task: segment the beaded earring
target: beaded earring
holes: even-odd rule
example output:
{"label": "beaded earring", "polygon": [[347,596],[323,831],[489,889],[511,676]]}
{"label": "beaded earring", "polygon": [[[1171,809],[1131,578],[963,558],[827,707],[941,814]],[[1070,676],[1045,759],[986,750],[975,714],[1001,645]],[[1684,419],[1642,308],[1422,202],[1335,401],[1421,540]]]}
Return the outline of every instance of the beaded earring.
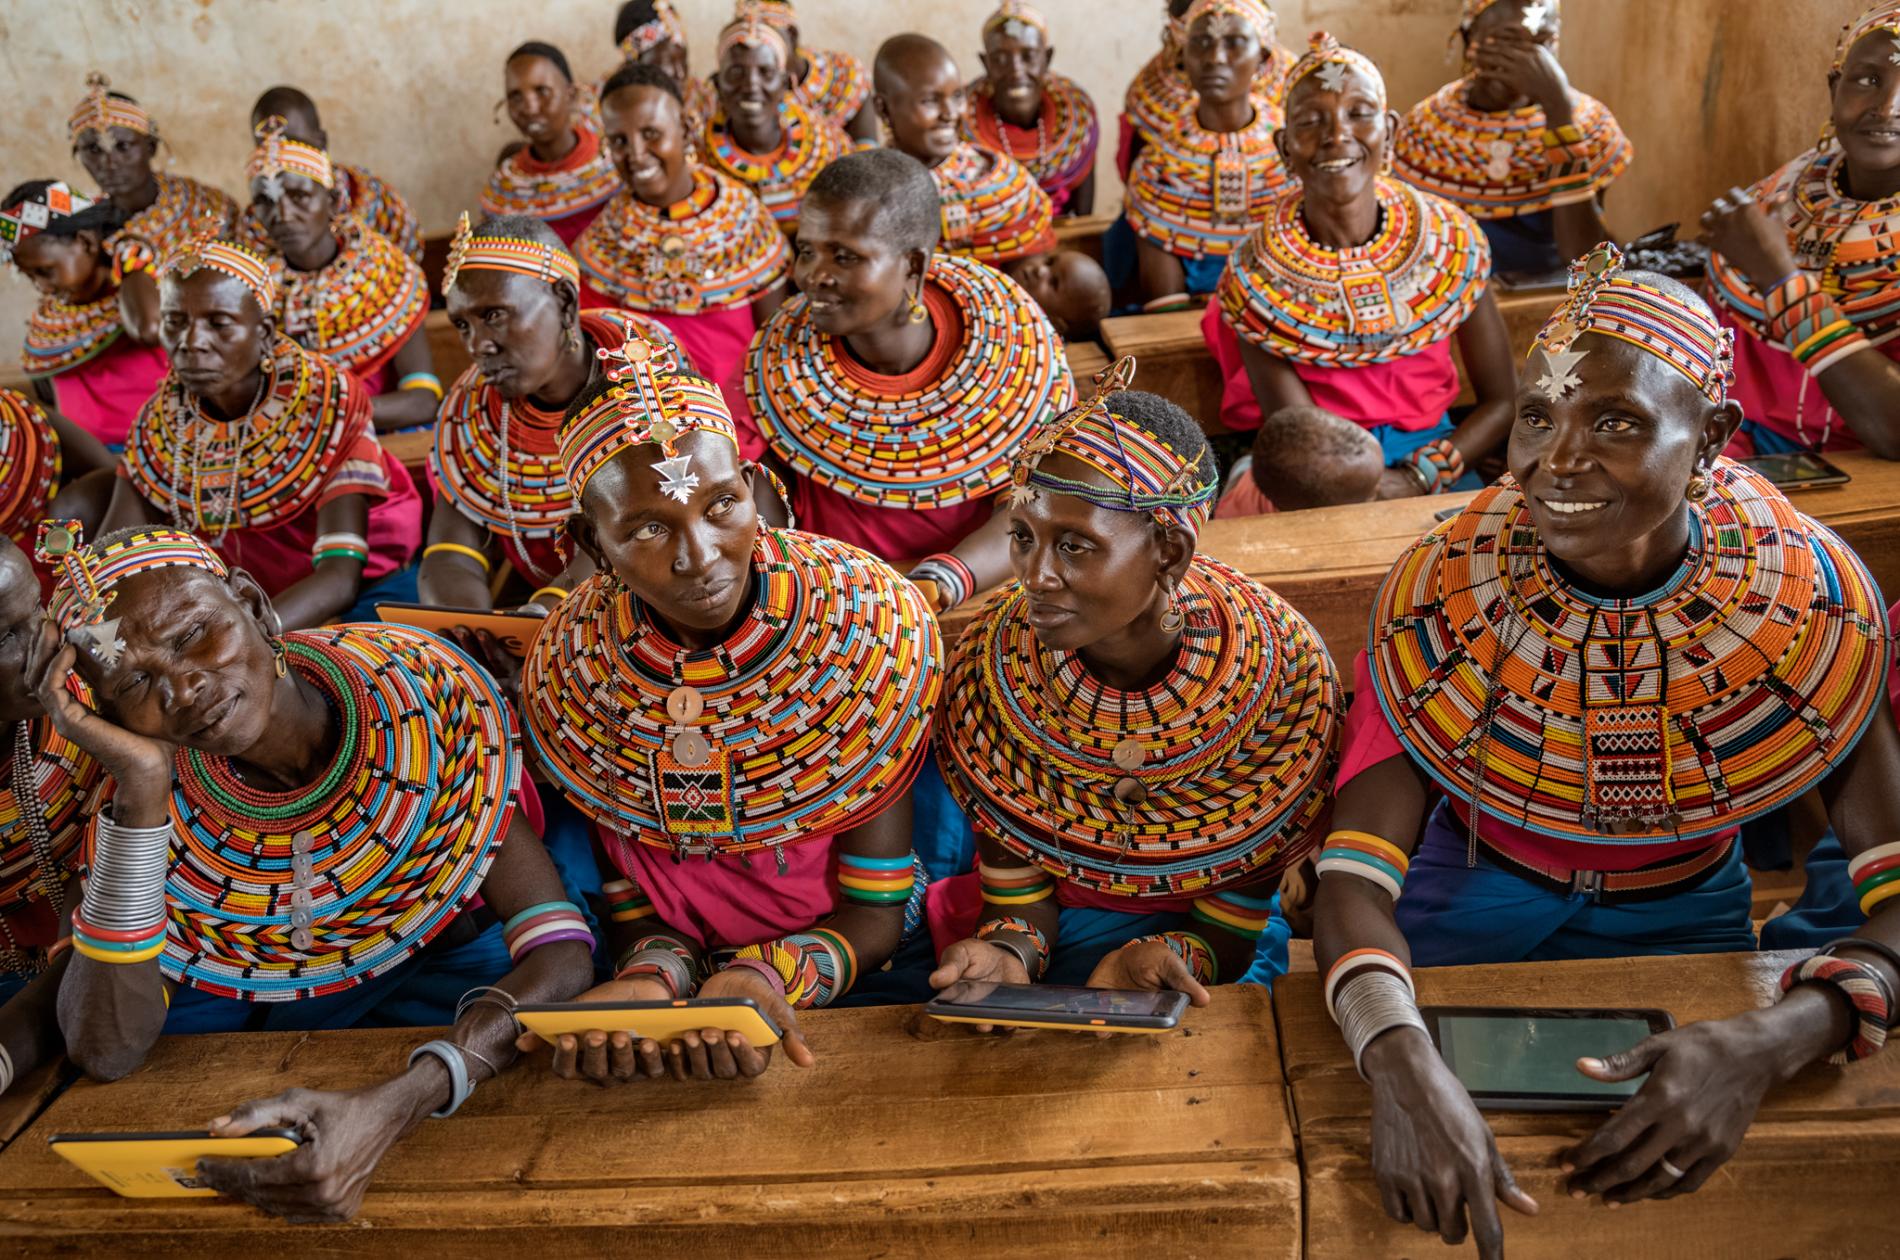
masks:
{"label": "beaded earring", "polygon": [[286,647],[282,639],[273,635],[270,640],[270,647],[273,657],[273,663],[277,677],[282,678],[286,677],[288,673],[287,652]]}
{"label": "beaded earring", "polygon": [[1164,633],[1173,634],[1182,630],[1186,620],[1180,606],[1176,590],[1171,586],[1166,588],[1168,606],[1159,620],[1159,627]]}

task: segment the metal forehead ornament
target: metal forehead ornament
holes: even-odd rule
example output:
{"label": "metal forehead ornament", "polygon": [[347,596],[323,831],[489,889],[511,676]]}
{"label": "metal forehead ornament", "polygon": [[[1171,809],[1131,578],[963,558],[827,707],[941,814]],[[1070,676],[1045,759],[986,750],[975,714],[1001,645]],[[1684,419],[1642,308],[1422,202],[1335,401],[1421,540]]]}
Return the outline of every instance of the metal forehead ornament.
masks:
{"label": "metal forehead ornament", "polygon": [[1543,33],[1550,18],[1551,5],[1549,0],[1533,0],[1523,9],[1522,20],[1523,26],[1534,34]]}
{"label": "metal forehead ornament", "polygon": [[108,667],[116,667],[125,646],[119,632],[120,618],[107,619],[104,614],[117,595],[116,591],[100,592],[93,572],[84,555],[83,524],[77,520],[44,520],[38,527],[34,551],[35,558],[42,564],[55,565],[63,569],[76,594],[86,622],[71,633],[86,640],[93,655]]}
{"label": "metal forehead ornament", "polygon": [[597,357],[609,365],[604,370],[610,380],[634,393],[649,419],[647,427],[650,437],[661,446],[667,457],[656,463],[661,492],[682,503],[687,503],[701,479],[691,468],[691,455],[676,453],[673,444],[680,434],[679,427],[666,417],[657,376],[659,372],[676,370],[677,362],[672,347],[648,342],[636,332],[630,331],[625,341],[617,351],[603,348],[596,351]]}
{"label": "metal forehead ornament", "polygon": [[1317,72],[1317,76],[1325,90],[1337,94],[1344,90],[1349,67],[1342,61],[1331,61]]}

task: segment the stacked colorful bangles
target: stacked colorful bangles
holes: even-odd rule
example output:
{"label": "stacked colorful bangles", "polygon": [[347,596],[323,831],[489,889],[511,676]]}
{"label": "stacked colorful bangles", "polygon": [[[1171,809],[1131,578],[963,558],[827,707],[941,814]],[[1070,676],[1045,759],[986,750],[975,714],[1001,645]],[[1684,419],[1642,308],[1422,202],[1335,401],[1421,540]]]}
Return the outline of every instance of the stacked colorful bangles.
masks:
{"label": "stacked colorful bangles", "polygon": [[1348,830],[1336,830],[1328,835],[1316,864],[1317,873],[1322,876],[1330,872],[1352,875],[1366,880],[1383,889],[1396,902],[1400,895],[1409,867],[1409,860],[1405,852],[1391,842],[1370,833]]}
{"label": "stacked colorful bangles", "polygon": [[1893,842],[1865,851],[1849,861],[1849,878],[1854,887],[1863,914],[1871,916],[1877,907],[1889,899],[1900,895],[1900,842]]}
{"label": "stacked colorful bangles", "polygon": [[72,947],[86,957],[102,963],[136,964],[157,958],[164,951],[167,925],[166,882],[173,838],[171,820],[157,827],[131,828],[118,826],[107,813],[99,818],[90,878],[86,882],[83,903],[72,915]]}

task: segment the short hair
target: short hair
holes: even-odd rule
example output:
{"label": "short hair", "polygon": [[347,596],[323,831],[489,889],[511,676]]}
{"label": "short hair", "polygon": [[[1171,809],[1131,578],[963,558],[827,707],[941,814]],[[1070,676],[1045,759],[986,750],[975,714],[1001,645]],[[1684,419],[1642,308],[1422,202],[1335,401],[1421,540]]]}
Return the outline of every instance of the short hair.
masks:
{"label": "short hair", "polygon": [[[129,216],[108,199],[101,198],[88,208],[75,214],[55,217],[38,233],[59,238],[69,238],[84,230],[96,230],[104,237],[123,227]],[[30,180],[15,186],[0,201],[0,208],[13,207],[27,200],[40,198],[57,180]]]}
{"label": "short hair", "polygon": [[505,60],[504,65],[525,57],[534,57],[548,61],[556,67],[570,84],[574,82],[574,77],[565,54],[557,46],[541,41],[527,41],[515,48]]}
{"label": "short hair", "polygon": [[925,166],[914,157],[892,148],[876,148],[852,152],[825,166],[806,189],[805,200],[835,205],[872,200],[882,207],[877,222],[889,228],[901,249],[935,250],[941,235],[941,200],[934,180]]}
{"label": "short hair", "polygon": [[1109,395],[1106,402],[1111,414],[1142,429],[1162,442],[1178,457],[1194,464],[1202,487],[1218,483],[1218,466],[1201,425],[1175,402],[1156,394],[1139,390],[1122,390]]}
{"label": "short hair", "polygon": [[663,90],[684,108],[684,96],[681,86],[667,73],[654,66],[628,61],[611,75],[601,89],[600,98],[602,102],[619,90],[630,87],[650,87]]}
{"label": "short hair", "polygon": [[529,240],[567,252],[569,248],[544,219],[522,213],[490,217],[470,230],[473,238],[482,239],[498,237]]}
{"label": "short hair", "polygon": [[899,58],[909,55],[934,52],[954,62],[953,58],[946,47],[934,39],[916,32],[907,32],[890,37],[879,48],[873,64],[873,76],[874,90],[880,94],[890,92],[894,88],[893,77],[898,73],[894,64]]}
{"label": "short hair", "polygon": [[294,112],[306,114],[316,126],[321,127],[320,115],[317,106],[311,97],[300,89],[289,85],[277,85],[268,89],[258,97],[253,107],[251,115],[254,122],[273,116],[286,116]]}
{"label": "short hair", "polygon": [[1342,467],[1367,460],[1371,469],[1382,470],[1385,465],[1382,446],[1368,430],[1315,405],[1285,407],[1268,417],[1254,437],[1251,475],[1256,485],[1280,510],[1297,510],[1363,500],[1349,491],[1350,483],[1342,479]]}

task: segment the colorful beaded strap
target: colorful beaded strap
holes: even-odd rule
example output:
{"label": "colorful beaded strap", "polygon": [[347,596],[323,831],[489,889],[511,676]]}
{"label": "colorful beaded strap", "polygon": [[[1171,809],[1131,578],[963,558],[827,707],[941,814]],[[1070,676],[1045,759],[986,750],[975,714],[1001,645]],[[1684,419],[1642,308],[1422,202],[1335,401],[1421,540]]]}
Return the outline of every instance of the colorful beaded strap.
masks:
{"label": "colorful beaded strap", "polygon": [[1049,197],[1021,164],[999,153],[961,143],[952,154],[930,169],[941,201],[943,251],[998,265],[1054,248],[1053,209]]}
{"label": "colorful beaded strap", "polygon": [[703,165],[695,167],[693,187],[684,201],[661,209],[647,205],[625,191],[611,200],[572,248],[588,284],[618,305],[638,310],[688,315],[745,304],[781,283],[789,271],[789,253],[784,234],[761,202],[743,183]]}
{"label": "colorful beaded strap", "polygon": [[464,211],[460,217],[443,276],[442,291],[446,295],[464,270],[494,270],[531,277],[549,284],[564,280],[579,289],[579,266],[565,248],[539,241],[513,237],[475,236],[468,213]]}
{"label": "colorful beaded strap", "polygon": [[[1478,220],[1494,220],[1532,214],[1597,197],[1628,169],[1634,148],[1610,111],[1595,98],[1571,91],[1575,140],[1557,136],[1537,104],[1497,112],[1479,111],[1468,104],[1469,79],[1449,83],[1413,108],[1395,140],[1393,167],[1395,175],[1416,187],[1455,203]],[[1565,161],[1552,163],[1553,148],[1563,147]]]}
{"label": "colorful beaded strap", "polygon": [[69,142],[76,146],[81,136],[88,132],[98,132],[103,138],[112,128],[120,128],[141,136],[157,136],[157,129],[149,113],[138,102],[110,93],[110,79],[102,73],[94,71],[87,76],[87,93],[68,118]]}

